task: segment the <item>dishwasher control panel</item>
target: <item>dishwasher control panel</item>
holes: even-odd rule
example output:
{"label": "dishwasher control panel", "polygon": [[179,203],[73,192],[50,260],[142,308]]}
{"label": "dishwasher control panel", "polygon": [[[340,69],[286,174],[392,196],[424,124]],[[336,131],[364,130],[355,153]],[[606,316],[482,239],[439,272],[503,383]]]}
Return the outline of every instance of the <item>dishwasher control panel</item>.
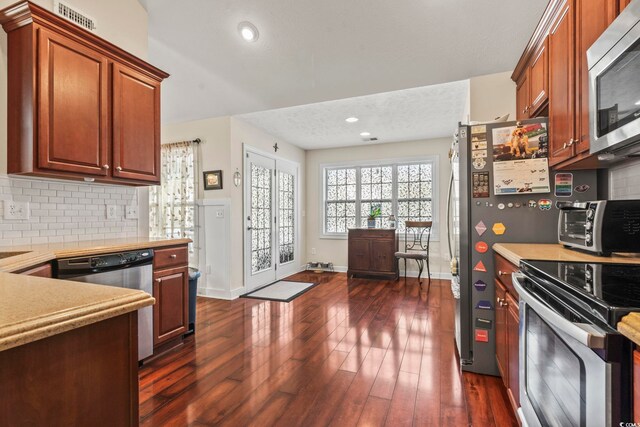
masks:
{"label": "dishwasher control panel", "polygon": [[86,257],[79,257],[62,259],[56,260],[56,277],[62,278],[66,276],[71,276],[110,270],[140,265],[151,264],[153,260],[153,250],[147,249],[143,250],[104,254]]}

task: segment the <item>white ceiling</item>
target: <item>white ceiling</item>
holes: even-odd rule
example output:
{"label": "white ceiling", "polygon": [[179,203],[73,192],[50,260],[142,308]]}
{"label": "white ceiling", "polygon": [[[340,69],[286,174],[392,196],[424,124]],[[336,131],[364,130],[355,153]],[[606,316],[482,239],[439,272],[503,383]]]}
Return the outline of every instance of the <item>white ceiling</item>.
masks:
{"label": "white ceiling", "polygon": [[[405,89],[467,79],[474,76],[510,70],[514,67],[548,0],[214,0],[143,0],[149,12],[149,57],[151,62],[172,74],[163,86],[163,119],[164,123],[253,112]],[[246,20],[254,23],[260,31],[260,39],[255,43],[246,43],[238,36],[237,23]]]}
{"label": "white ceiling", "polygon": [[[359,134],[366,131],[379,140],[374,143],[406,141],[437,138],[451,135],[458,121],[463,120],[467,109],[469,90],[469,80],[455,82],[338,100],[234,116],[256,126],[276,137],[305,149],[317,149],[346,146],[374,144],[364,140]],[[346,123],[345,118],[354,116],[360,119],[355,123]]]}

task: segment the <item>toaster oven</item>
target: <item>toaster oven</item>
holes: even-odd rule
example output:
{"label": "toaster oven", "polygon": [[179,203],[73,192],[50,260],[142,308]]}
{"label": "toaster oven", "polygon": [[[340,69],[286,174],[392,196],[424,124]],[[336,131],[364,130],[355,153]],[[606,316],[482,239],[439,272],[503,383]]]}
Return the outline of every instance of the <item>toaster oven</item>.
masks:
{"label": "toaster oven", "polygon": [[609,255],[613,252],[625,252],[640,253],[640,200],[602,200],[598,201],[558,203],[560,211],[558,226],[558,242],[564,246],[596,253],[600,255]]}

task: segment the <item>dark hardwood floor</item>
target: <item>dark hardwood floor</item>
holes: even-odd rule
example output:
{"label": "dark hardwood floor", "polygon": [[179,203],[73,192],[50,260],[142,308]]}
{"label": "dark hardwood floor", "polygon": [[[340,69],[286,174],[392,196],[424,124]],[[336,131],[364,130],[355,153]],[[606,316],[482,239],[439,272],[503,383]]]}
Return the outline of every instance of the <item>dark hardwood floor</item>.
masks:
{"label": "dark hardwood floor", "polygon": [[517,426],[500,378],[459,372],[453,333],[454,307],[448,281],[433,280],[428,294],[421,292],[416,279],[393,281],[350,279],[339,273],[299,273],[293,277],[297,280],[322,281],[320,285],[290,303],[284,303],[242,298],[232,301],[198,298],[196,335],[180,348],[144,366],[140,372],[140,425],[319,426],[435,425]]}

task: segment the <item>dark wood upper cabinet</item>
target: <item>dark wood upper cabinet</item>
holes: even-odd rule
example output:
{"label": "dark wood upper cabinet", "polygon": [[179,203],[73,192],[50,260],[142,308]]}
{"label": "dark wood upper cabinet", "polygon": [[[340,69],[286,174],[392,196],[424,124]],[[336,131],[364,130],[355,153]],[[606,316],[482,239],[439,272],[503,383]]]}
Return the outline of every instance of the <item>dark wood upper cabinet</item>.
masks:
{"label": "dark wood upper cabinet", "polygon": [[525,72],[517,83],[516,94],[516,120],[524,120],[529,118],[530,100],[530,89],[528,77],[529,72]]}
{"label": "dark wood upper cabinet", "polygon": [[617,13],[617,0],[604,0],[600,1],[586,0],[577,0],[576,5],[576,101],[577,108],[576,117],[576,139],[575,154],[588,152],[590,148],[589,98],[589,84],[588,67],[586,53],[588,49],[614,20]]}
{"label": "dark wood upper cabinet", "polygon": [[107,58],[91,49],[48,30],[39,29],[38,46],[39,65],[37,69],[38,79],[38,120],[39,146],[37,164],[38,168],[79,173],[86,175],[106,176],[109,170],[103,166],[108,165],[109,129],[108,102],[108,81]]}
{"label": "dark wood upper cabinet", "polygon": [[552,26],[549,35],[549,108],[549,151],[550,155],[549,162],[551,166],[568,159],[573,155],[574,133],[574,41],[574,17],[575,11],[572,0],[566,2]]}
{"label": "dark wood upper cabinet", "polygon": [[535,117],[546,103],[548,99],[549,88],[549,84],[548,80],[549,76],[548,51],[548,40],[545,41],[536,53],[532,62],[529,68],[529,89],[530,95],[529,116]]}
{"label": "dark wood upper cabinet", "polygon": [[167,74],[88,31],[30,2],[22,2],[0,11],[0,22],[7,33],[8,85],[8,173],[79,180],[90,177],[96,181],[134,185],[160,184],[160,84]]}
{"label": "dark wood upper cabinet", "polygon": [[[629,0],[551,0],[544,13],[514,71],[512,78],[517,85],[516,101],[518,118],[537,117],[548,112],[549,120],[549,164],[556,169],[590,169],[607,166],[598,161],[597,156],[590,156],[589,93],[588,66],[586,60],[586,52],[626,5]],[[525,105],[523,99],[526,91],[530,103]],[[520,86],[525,81],[529,84],[526,88]],[[527,109],[527,115],[522,114],[522,109]],[[547,77],[548,87],[544,86]]]}
{"label": "dark wood upper cabinet", "polygon": [[132,69],[118,64],[114,64],[113,71],[113,177],[154,182],[158,182],[160,166],[160,83]]}

